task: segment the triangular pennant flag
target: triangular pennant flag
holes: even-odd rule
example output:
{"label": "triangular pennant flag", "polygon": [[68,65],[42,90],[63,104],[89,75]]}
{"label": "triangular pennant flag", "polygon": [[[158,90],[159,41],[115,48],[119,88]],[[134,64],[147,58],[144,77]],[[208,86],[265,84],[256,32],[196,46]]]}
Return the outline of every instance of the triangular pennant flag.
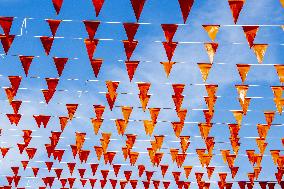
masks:
{"label": "triangular pennant flag", "polygon": [[218,43],[204,43],[204,46],[206,50],[211,64],[213,63],[215,54],[218,48]]}
{"label": "triangular pennant flag", "polygon": [[5,54],[7,55],[10,48],[14,40],[15,36],[16,35],[6,35],[8,36],[1,34],[0,33],[0,38]]}
{"label": "triangular pennant flag", "polygon": [[254,42],[254,40],[258,31],[259,27],[260,26],[242,26],[243,30],[245,34],[245,36],[248,42],[250,49],[253,46]]}
{"label": "triangular pennant flag", "polygon": [[103,59],[93,59],[89,62],[91,62],[91,64],[95,77],[97,77],[99,73],[101,66],[103,62]]}
{"label": "triangular pennant flag", "polygon": [[94,59],[93,58],[93,56],[96,50],[97,44],[98,46],[99,40],[97,39],[85,39],[84,42],[87,50],[87,54],[88,54],[90,60]]}
{"label": "triangular pennant flag", "polygon": [[159,62],[162,64],[167,77],[169,77],[170,73],[171,73],[172,67],[176,62],[173,62],[170,61],[166,62]]}
{"label": "triangular pennant flag", "polygon": [[208,75],[212,66],[212,64],[208,63],[197,63],[201,73],[202,74],[202,78],[205,83],[208,77]]}
{"label": "triangular pennant flag", "polygon": [[84,24],[89,37],[89,39],[93,40],[98,28],[100,24],[100,21],[94,21],[84,20],[83,22]]}
{"label": "triangular pennant flag", "polygon": [[178,26],[177,24],[161,24],[162,28],[164,32],[165,37],[167,42],[172,41],[173,38],[177,30]]}
{"label": "triangular pennant flag", "polygon": [[94,8],[95,8],[96,16],[97,17],[98,17],[100,12],[105,0],[92,0]]}
{"label": "triangular pennant flag", "polygon": [[28,75],[29,69],[34,57],[35,56],[27,56],[19,55],[19,58],[22,64],[22,66],[24,70],[26,76]]}
{"label": "triangular pennant flag", "polygon": [[246,79],[246,78],[251,66],[248,64],[236,64],[240,77],[242,81],[242,83],[244,83]]}
{"label": "triangular pennant flag", "polygon": [[257,58],[258,62],[258,63],[262,63],[263,61],[264,56],[266,52],[268,45],[269,44],[253,44],[252,48]]}
{"label": "triangular pennant flag", "polygon": [[284,81],[284,65],[274,65],[275,68],[277,72],[280,82],[283,83]]}
{"label": "triangular pennant flag", "polygon": [[125,51],[126,57],[128,61],[130,60],[133,53],[138,43],[138,41],[136,40],[131,41],[125,40],[121,41],[123,42]]}
{"label": "triangular pennant flag", "polygon": [[236,24],[238,20],[239,15],[242,9],[245,2],[245,0],[228,0],[229,5],[232,13],[233,19],[234,17],[234,23]]}
{"label": "triangular pennant flag", "polygon": [[219,30],[220,26],[221,25],[202,25],[204,30],[206,31],[210,39],[214,42],[217,34]]}
{"label": "triangular pennant flag", "polygon": [[63,58],[53,57],[54,62],[58,73],[59,77],[61,76],[66,63],[67,63],[68,59],[69,58]]}
{"label": "triangular pennant flag", "polygon": [[78,104],[66,104],[67,109],[68,113],[69,119],[72,120],[76,111],[78,107]]}
{"label": "triangular pennant flag", "polygon": [[165,50],[166,52],[167,57],[169,62],[171,62],[173,56],[176,48],[178,44],[178,42],[174,42],[171,41],[167,42],[162,42]]}
{"label": "triangular pennant flag", "polygon": [[131,0],[132,7],[135,14],[135,15],[137,22],[139,21],[141,13],[143,9],[144,5],[146,1],[147,0]]}
{"label": "triangular pennant flag", "polygon": [[46,19],[47,24],[48,23],[53,37],[55,37],[57,30],[61,22],[61,20],[58,20]]}
{"label": "triangular pennant flag", "polygon": [[183,18],[184,23],[186,23],[189,13],[193,5],[194,1],[195,0],[179,0],[179,3]]}
{"label": "triangular pennant flag", "polygon": [[140,26],[139,23],[123,23],[124,28],[127,36],[128,37],[128,41],[133,41],[139,27]]}
{"label": "triangular pennant flag", "polygon": [[53,37],[41,36],[40,39],[41,41],[46,54],[47,55],[49,55],[50,51],[51,50],[54,39]]}
{"label": "triangular pennant flag", "polygon": [[61,8],[63,3],[63,0],[52,0],[54,8],[55,8],[57,14],[59,14]]}
{"label": "triangular pennant flag", "polygon": [[2,27],[3,31],[6,36],[9,36],[11,27],[14,19],[14,17],[0,17],[0,26]]}
{"label": "triangular pennant flag", "polygon": [[136,70],[140,62],[141,61],[125,61],[125,63],[128,74],[130,81],[131,82],[135,73]]}

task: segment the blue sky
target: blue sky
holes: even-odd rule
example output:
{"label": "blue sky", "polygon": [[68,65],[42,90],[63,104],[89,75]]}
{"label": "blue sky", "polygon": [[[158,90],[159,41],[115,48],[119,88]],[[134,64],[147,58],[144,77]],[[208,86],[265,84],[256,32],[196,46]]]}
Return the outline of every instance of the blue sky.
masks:
{"label": "blue sky", "polygon": [[[205,147],[196,123],[205,121],[201,110],[206,108],[203,96],[207,95],[204,87],[202,79],[196,63],[209,61],[202,42],[210,42],[206,32],[202,29],[202,24],[221,24],[216,40],[219,45],[207,83],[219,85],[213,123],[236,123],[230,110],[240,109],[237,92],[234,85],[241,83],[235,64],[253,64],[245,83],[251,85],[247,97],[262,97],[252,98],[248,113],[243,119],[243,124],[240,131],[241,147],[234,166],[241,166],[235,180],[248,180],[246,173],[254,171],[245,154],[246,149],[255,149],[259,153],[254,137],[258,136],[256,124],[266,122],[262,111],[275,110],[271,85],[280,85],[275,69],[272,64],[283,64],[283,31],[279,25],[284,24],[283,9],[278,0],[254,0],[246,1],[238,21],[238,25],[273,25],[260,27],[254,43],[268,43],[269,46],[262,65],[258,65],[255,55],[249,48],[241,27],[234,25],[227,0],[196,0],[189,15],[186,25],[180,25],[173,41],[200,42],[191,44],[179,44],[172,61],[183,62],[174,65],[170,77],[166,77],[160,62],[167,60],[162,44],[155,41],[164,41],[164,35],[160,25],[164,23],[183,23],[177,0],[147,1],[140,19],[141,24],[135,38],[140,42],[133,54],[132,60],[141,60],[131,84],[129,80],[124,63],[125,55],[122,42],[126,37],[122,24],[124,22],[135,22],[135,17],[129,0],[106,0],[98,18],[97,19],[91,1],[65,0],[60,13],[57,17],[50,0],[0,0],[1,16],[16,16],[10,33],[19,35],[24,18],[34,18],[28,19],[22,36],[17,36],[7,56],[0,58],[1,73],[0,83],[3,88],[10,85],[7,75],[22,75],[23,79],[16,99],[24,101],[19,111],[23,116],[18,127],[11,126],[5,114],[12,113],[4,92],[0,93],[1,107],[1,126],[3,134],[0,138],[1,146],[12,148],[4,159],[1,158],[0,185],[6,184],[5,176],[12,174],[10,166],[20,166],[20,161],[28,159],[26,154],[18,156],[17,143],[22,142],[22,129],[34,129],[33,138],[29,147],[38,147],[38,153],[29,165],[42,168],[37,176],[54,175],[54,172],[48,173],[43,162],[37,161],[48,161],[44,147],[49,141],[50,131],[59,130],[60,128],[57,116],[67,115],[65,103],[76,103],[80,104],[73,120],[67,126],[57,147],[67,149],[62,162],[78,162],[77,168],[89,168],[87,164],[79,164],[79,160],[72,157],[69,145],[75,143],[75,131],[87,132],[87,139],[83,149],[91,148],[89,162],[100,163],[99,169],[112,169],[101,161],[96,160],[93,145],[99,145],[100,134],[94,135],[90,119],[95,116],[92,104],[102,104],[107,106],[101,131],[112,132],[112,139],[108,151],[118,151],[114,164],[126,164],[120,151],[125,142],[125,136],[118,136],[113,119],[122,118],[121,109],[117,107],[110,111],[104,94],[99,92],[107,92],[105,80],[120,81],[118,93],[128,92],[132,94],[119,94],[115,105],[134,106],[130,120],[139,120],[150,119],[149,111],[142,111],[138,96],[139,91],[136,82],[142,81],[153,83],[148,93],[152,94],[148,107],[157,107],[164,108],[175,107],[171,98],[173,93],[171,83],[185,83],[183,108],[189,109],[182,135],[191,135],[191,143],[187,153],[195,153],[195,149]],[[169,148],[179,147],[170,122],[179,120],[174,110],[162,109],[158,118],[159,122],[156,127],[153,134],[167,134],[162,150],[165,154],[161,164],[171,164],[168,172],[164,179],[174,182],[171,171],[184,171],[171,163],[169,152]],[[232,149],[229,140],[229,130],[227,124],[214,124],[210,135],[215,137],[214,157],[211,162],[211,166],[217,166],[210,181],[213,188],[217,188],[215,182],[219,180],[218,172],[228,172],[227,180],[232,181],[227,164],[223,163],[220,154],[220,149]],[[94,57],[104,59],[98,78],[95,78],[89,62],[83,40],[73,38],[86,38],[87,36],[82,20],[98,20],[102,21],[95,37],[101,39],[113,39],[100,41]],[[258,180],[275,181],[276,166],[272,162],[269,149],[282,149],[281,139],[284,131],[282,126],[271,126],[267,139],[268,145],[262,163],[262,171]],[[45,77],[58,77],[52,58],[53,56],[70,58],[59,81],[58,89],[66,90],[57,92],[47,106],[40,91],[46,87]],[[38,36],[51,35],[48,25],[43,19],[54,19],[73,20],[62,22],[57,32],[57,37],[65,37],[55,39],[50,55],[46,57]],[[154,138],[145,135],[143,122],[131,121],[125,133],[137,133],[138,137],[133,151],[147,152],[146,148],[151,146],[150,141]],[[191,188],[197,188],[194,172],[202,172],[206,173],[206,169],[201,167],[196,154],[189,154],[184,164],[195,166],[188,180],[193,182]],[[32,188],[44,185],[40,178],[30,178],[33,172],[29,168],[24,172],[20,172],[23,177],[19,185]],[[17,55],[37,55],[30,68],[29,77],[25,77]],[[53,115],[46,129],[38,129],[32,115],[36,114]],[[148,155],[142,152],[136,164],[146,164],[147,170],[154,171],[159,169],[150,165]],[[132,180],[137,178],[137,166],[123,165],[117,179],[124,179],[123,170],[133,170]],[[66,164],[55,161],[54,167],[65,167],[62,177],[71,177]],[[281,124],[284,117],[276,114],[273,124]],[[160,173],[156,172],[152,180],[162,180]],[[73,186],[80,188],[80,183],[78,179]],[[58,189],[60,182],[54,181],[54,187]],[[102,179],[99,170],[95,178]],[[112,171],[108,178],[116,178]],[[77,177],[78,173],[75,169],[73,177]],[[177,188],[173,182],[169,188]],[[89,169],[85,177],[91,176]],[[203,180],[209,181],[205,173]],[[114,24],[106,23],[111,21],[120,23]],[[186,180],[183,173],[180,180]],[[138,188],[143,187],[140,181]],[[111,187],[109,182],[105,188]],[[145,180],[145,175],[139,180]],[[131,188],[130,183],[125,188]],[[95,186],[99,187],[99,180]],[[238,188],[236,184],[232,188]],[[1,48],[0,53],[4,53]]]}

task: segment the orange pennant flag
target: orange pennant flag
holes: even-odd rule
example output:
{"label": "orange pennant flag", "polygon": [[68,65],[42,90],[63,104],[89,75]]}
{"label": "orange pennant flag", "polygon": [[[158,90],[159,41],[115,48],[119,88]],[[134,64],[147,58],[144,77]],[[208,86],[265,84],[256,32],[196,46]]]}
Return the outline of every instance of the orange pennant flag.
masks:
{"label": "orange pennant flag", "polygon": [[206,31],[210,39],[214,42],[217,34],[219,30],[220,26],[221,25],[202,25],[204,30]]}
{"label": "orange pennant flag", "polygon": [[149,108],[149,110],[151,117],[153,123],[156,124],[157,123],[157,119],[160,111],[160,108]]}
{"label": "orange pennant flag", "polygon": [[213,64],[207,63],[197,63],[199,68],[202,75],[202,78],[205,83],[208,77],[208,75],[211,69],[212,65]]}
{"label": "orange pennant flag", "polygon": [[284,83],[284,65],[274,65],[275,68],[277,72],[279,79],[282,84]]}
{"label": "orange pennant flag", "polygon": [[193,5],[194,1],[195,0],[179,0],[179,3],[182,14],[183,19],[184,23],[186,23],[188,16]]}
{"label": "orange pennant flag", "polygon": [[206,167],[207,172],[209,180],[210,178],[211,180],[211,177],[215,169],[215,167]]}
{"label": "orange pennant flag", "polygon": [[63,3],[63,0],[52,0],[53,4],[55,10],[57,15],[59,14]]}
{"label": "orange pennant flag", "polygon": [[165,71],[167,77],[169,77],[170,73],[171,73],[172,67],[176,62],[172,62],[170,61],[168,62],[160,62],[163,66],[164,67],[164,71]]}
{"label": "orange pennant flag", "polygon": [[100,12],[105,0],[92,0],[94,8],[95,8],[96,16],[97,17],[98,17]]}
{"label": "orange pennant flag", "polygon": [[214,59],[214,57],[218,48],[218,43],[204,43],[204,46],[206,50],[211,64],[213,63]]}
{"label": "orange pennant flag", "polygon": [[238,125],[241,125],[242,120],[243,116],[243,111],[239,110],[232,110],[232,112],[236,120]]}
{"label": "orange pennant flag", "polygon": [[95,134],[97,135],[100,128],[103,122],[103,119],[93,118],[91,118],[91,120]]}
{"label": "orange pennant flag", "polygon": [[263,61],[263,59],[265,55],[268,45],[269,44],[253,44],[252,48],[256,56],[258,63],[260,63],[260,65]]}
{"label": "orange pennant flag", "polygon": [[27,56],[19,55],[19,58],[22,64],[22,66],[24,70],[26,76],[28,75],[29,69],[34,57],[35,56]]}
{"label": "orange pennant flag", "polygon": [[144,5],[146,1],[147,0],[131,0],[132,7],[135,14],[135,15],[137,22],[139,21],[141,13],[143,9]]}
{"label": "orange pennant flag", "polygon": [[100,24],[100,21],[93,21],[87,20],[83,20],[83,22],[85,26],[87,32],[90,40],[93,40],[98,28]]}
{"label": "orange pennant flag", "polygon": [[78,104],[66,104],[67,109],[68,113],[69,119],[72,120],[76,111],[78,107]]}
{"label": "orange pennant flag", "polygon": [[240,99],[244,102],[244,101],[246,97],[249,86],[247,85],[235,85],[236,88]]}
{"label": "orange pennant flag", "polygon": [[161,24],[161,26],[164,32],[165,37],[167,42],[171,42],[177,30],[178,26],[177,24]]}
{"label": "orange pennant flag", "polygon": [[254,40],[258,31],[259,27],[260,26],[242,26],[243,30],[245,34],[245,36],[248,42],[250,49],[253,46],[254,42]]}
{"label": "orange pennant flag", "polygon": [[133,107],[125,106],[123,106],[121,107],[123,116],[126,123],[128,123],[128,121],[133,109]]}
{"label": "orange pennant flag", "polygon": [[130,81],[131,82],[135,73],[136,70],[140,62],[141,61],[125,61],[125,63],[128,74]]}
{"label": "orange pennant flag", "polygon": [[185,166],[183,167],[184,169],[186,178],[188,179],[189,176],[193,167],[194,166]]}
{"label": "orange pennant flag", "polygon": [[47,24],[48,23],[53,37],[55,37],[56,33],[61,22],[61,20],[46,19]]}
{"label": "orange pennant flag", "polygon": [[270,127],[273,121],[275,116],[275,112],[273,111],[265,111],[264,113],[266,121],[268,126]]}
{"label": "orange pennant flag", "polygon": [[251,66],[248,64],[236,64],[240,77],[242,81],[242,83],[244,83],[246,79],[246,78]]}
{"label": "orange pennant flag", "polygon": [[172,124],[173,129],[177,138],[179,138],[184,126],[184,123],[180,122],[171,122]]}
{"label": "orange pennant flag", "polygon": [[128,39],[128,41],[133,41],[139,27],[140,26],[139,23],[123,23],[124,28]]}
{"label": "orange pennant flag", "polygon": [[238,20],[239,16],[240,13],[242,9],[245,2],[245,0],[228,0],[229,5],[232,13],[232,15],[234,19],[234,23],[236,24]]}

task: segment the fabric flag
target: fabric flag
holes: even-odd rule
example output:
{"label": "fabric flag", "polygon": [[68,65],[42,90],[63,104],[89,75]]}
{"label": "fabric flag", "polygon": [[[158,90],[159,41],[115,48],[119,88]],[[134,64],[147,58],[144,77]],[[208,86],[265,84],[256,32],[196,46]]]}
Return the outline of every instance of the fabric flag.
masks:
{"label": "fabric flag", "polygon": [[146,1],[147,0],[130,0],[131,2],[132,7],[135,14],[135,15],[137,22],[139,21],[144,5]]}
{"label": "fabric flag", "polygon": [[221,25],[202,25],[204,30],[206,31],[210,39],[214,42],[217,34],[219,30],[220,26]]}
{"label": "fabric flag", "polygon": [[252,48],[254,53],[255,53],[258,63],[260,63],[260,65],[263,61],[266,51],[268,47],[268,44],[253,44]]}
{"label": "fabric flag", "polygon": [[52,0],[53,5],[57,15],[59,14],[63,3],[63,0]]}
{"label": "fabric flag", "polygon": [[240,13],[242,9],[245,2],[245,0],[228,0],[229,5],[231,10],[235,25],[237,23],[239,16]]}
{"label": "fabric flag", "polygon": [[193,5],[194,1],[195,0],[179,0],[179,3],[182,14],[183,20],[185,24],[187,20],[187,19]]}
{"label": "fabric flag", "polygon": [[100,21],[93,21],[87,20],[83,20],[83,22],[84,24],[89,37],[89,39],[93,40],[98,28],[100,24]]}
{"label": "fabric flag", "polygon": [[259,26],[242,26],[245,36],[248,42],[250,49],[253,46],[254,42],[254,40],[259,29]]}
{"label": "fabric flag", "polygon": [[99,15],[105,0],[92,0],[94,8],[95,8],[96,16],[97,18]]}
{"label": "fabric flag", "polygon": [[3,30],[5,35],[8,36],[9,36],[11,27],[13,23],[14,17],[0,17],[0,25],[2,29]]}

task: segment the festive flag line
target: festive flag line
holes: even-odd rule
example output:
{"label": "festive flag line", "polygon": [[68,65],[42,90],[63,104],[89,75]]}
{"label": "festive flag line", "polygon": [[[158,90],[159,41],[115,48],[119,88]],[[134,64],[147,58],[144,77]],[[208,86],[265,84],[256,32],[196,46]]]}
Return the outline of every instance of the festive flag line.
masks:
{"label": "festive flag line", "polygon": [[[284,157],[283,152],[284,138],[275,134],[275,125],[279,131],[283,125],[281,119],[284,103],[283,95],[284,71],[284,64],[266,64],[275,68],[275,74],[279,80],[279,85],[267,85],[271,91],[271,98],[268,98],[274,106],[273,110],[249,109],[252,99],[259,99],[263,95],[251,97],[247,95],[251,87],[262,87],[266,85],[247,85],[247,78],[252,66],[260,65],[265,61],[264,57],[271,44],[254,42],[260,27],[279,27],[284,25],[237,25],[239,17],[243,17],[242,8],[247,5],[245,0],[228,0],[228,8],[231,12],[233,25],[221,25],[215,24],[201,25],[208,36],[209,42],[175,41],[175,36],[181,25],[186,25],[191,10],[196,9],[195,0],[176,0],[184,24],[161,24],[161,30],[164,34],[165,41],[153,41],[164,48],[165,60],[160,62],[167,78],[172,78],[171,71],[175,64],[175,51],[181,44],[194,43],[203,45],[209,61],[197,63],[203,83],[158,83],[168,85],[173,89],[168,99],[160,99],[165,103],[173,102],[171,107],[148,107],[153,95],[160,97],[157,92],[151,93],[154,82],[133,82],[138,79],[135,73],[142,61],[133,59],[136,47],[141,44],[135,37],[141,25],[153,23],[139,23],[145,13],[144,8],[150,1],[142,0],[130,0],[129,5],[133,10],[133,18],[137,21],[128,23],[114,22],[105,22],[89,20],[78,21],[84,23],[87,38],[70,38],[83,40],[85,55],[88,59],[95,78],[104,75],[100,71],[105,59],[95,57],[97,48],[100,48],[101,41],[111,41],[115,39],[99,39],[95,36],[102,23],[123,25],[127,39],[122,40],[125,56],[125,72],[128,76],[130,85],[138,89],[138,94],[120,91],[121,81],[95,79],[83,80],[79,78],[62,78],[67,71],[65,65],[80,58],[52,57],[57,73],[56,77],[45,77],[31,76],[30,69],[34,63],[34,59],[42,56],[18,55],[26,78],[19,75],[3,76],[4,82],[7,77],[10,85],[1,86],[6,97],[5,104],[12,108],[5,113],[0,113],[11,123],[0,129],[0,150],[1,162],[5,163],[0,173],[0,189],[21,188],[32,187],[23,183],[35,179],[33,185],[39,189],[50,188],[120,188],[146,188],[170,188],[187,189],[191,187],[202,189],[209,189],[213,184],[222,189],[228,189],[237,187],[241,189],[258,187],[262,189],[279,187],[284,188]],[[223,27],[242,27],[243,33],[251,52],[255,54],[257,64],[236,64],[240,83],[233,86],[236,88],[234,100],[239,103],[238,110],[215,105],[226,95],[218,96],[217,92],[221,85],[207,82],[210,71],[215,63],[214,59],[222,43],[216,41],[219,29]],[[58,101],[55,105],[61,105],[65,108],[63,112],[53,115],[53,113],[30,113],[22,107],[19,91],[24,92],[36,91],[42,95],[43,102],[48,110],[58,92],[63,92],[70,95],[74,92],[79,93],[80,101],[84,93],[92,93],[86,84],[98,81],[105,84],[106,91],[99,91],[94,94],[102,103],[87,101],[91,106],[93,117],[80,115],[78,108],[84,107],[84,102],[63,103]],[[0,26],[3,32],[0,36],[0,40],[5,54],[1,57],[12,56],[10,49],[14,45],[14,39],[27,34],[27,21],[33,18],[23,18],[20,35],[10,34],[15,17],[0,17]],[[51,32],[48,36],[35,36],[42,45],[42,50],[48,57],[57,53],[52,46],[61,37],[56,34],[62,23],[72,20],[44,19]],[[204,88],[207,96],[200,98],[206,105],[204,109],[190,108],[183,102],[186,98],[185,89],[192,85]],[[90,0],[89,5],[94,7],[94,15],[98,17],[106,12],[105,0]],[[140,107],[126,106],[117,100],[122,94],[135,95]],[[78,81],[86,85],[80,90],[59,89],[58,85],[67,81]],[[33,89],[22,84],[23,79],[37,79],[45,82],[44,89]],[[220,141],[211,129],[217,125],[223,125],[227,132],[226,140]],[[53,5],[55,15],[62,14],[66,1],[62,0],[52,0],[48,2]],[[216,114],[220,110],[231,114],[233,121],[229,123],[218,122]],[[187,122],[190,111],[201,111],[202,121]],[[251,111],[260,113],[255,124],[250,121],[246,123],[244,119]],[[247,125],[251,125],[249,129],[256,131],[254,135],[244,136],[241,131],[245,131]],[[145,117],[135,119],[133,109],[139,108]],[[115,118],[104,119],[115,108],[120,109],[122,113],[115,113]],[[187,125],[193,125],[200,133],[194,134],[188,129]],[[28,116],[34,121],[27,123],[20,119],[24,116]],[[165,122],[167,135],[162,135],[161,124]],[[173,109],[173,117],[160,110]],[[243,139],[253,141],[255,145],[247,146]],[[264,174],[271,174],[273,179],[265,179]],[[266,166],[275,168],[266,173]],[[278,5],[284,7],[284,1],[280,0]],[[31,100],[24,103],[33,104],[37,100]],[[221,157],[222,162],[216,162],[217,156]],[[242,43],[233,42],[232,45],[238,45]],[[10,134],[15,131],[20,131],[15,135]],[[270,165],[263,161],[265,156],[265,161],[270,161]],[[197,161],[191,161],[194,155]],[[161,114],[168,116],[161,119]],[[53,123],[55,117],[58,123]],[[143,143],[142,148],[137,144]],[[274,146],[276,140],[279,144]],[[97,94],[103,94],[99,98]],[[241,164],[237,161],[241,158]],[[88,128],[83,125],[89,124]],[[110,120],[113,124],[109,125]]]}

